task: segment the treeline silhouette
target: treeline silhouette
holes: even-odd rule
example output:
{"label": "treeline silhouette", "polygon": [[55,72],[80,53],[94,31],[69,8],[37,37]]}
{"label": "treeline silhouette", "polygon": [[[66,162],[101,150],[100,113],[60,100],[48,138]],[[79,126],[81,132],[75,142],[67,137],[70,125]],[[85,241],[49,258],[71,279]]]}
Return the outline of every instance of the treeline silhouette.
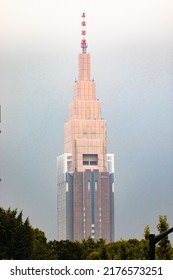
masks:
{"label": "treeline silhouette", "polygon": [[[45,233],[37,228],[33,228],[30,224],[29,217],[23,222],[23,212],[18,213],[17,209],[13,210],[0,208],[0,259],[13,260],[114,260],[145,260],[149,259],[149,237],[150,229],[148,225],[144,230],[144,238],[140,240],[137,239],[121,240],[115,242],[107,243],[102,239],[95,241],[91,238],[81,241],[83,242],[65,240],[59,241],[48,241],[45,235]],[[173,259],[173,248],[167,236],[159,242],[156,248],[156,259],[164,260]],[[161,232],[169,228],[166,216],[159,216],[159,222],[157,226],[158,231]]]}

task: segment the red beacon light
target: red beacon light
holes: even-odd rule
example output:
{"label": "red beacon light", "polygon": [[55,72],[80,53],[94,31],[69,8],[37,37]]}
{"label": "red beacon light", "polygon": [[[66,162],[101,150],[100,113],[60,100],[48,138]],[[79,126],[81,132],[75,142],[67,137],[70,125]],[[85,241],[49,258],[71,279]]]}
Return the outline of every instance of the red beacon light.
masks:
{"label": "red beacon light", "polygon": [[82,45],[86,45],[86,39],[82,39],[81,42]]}

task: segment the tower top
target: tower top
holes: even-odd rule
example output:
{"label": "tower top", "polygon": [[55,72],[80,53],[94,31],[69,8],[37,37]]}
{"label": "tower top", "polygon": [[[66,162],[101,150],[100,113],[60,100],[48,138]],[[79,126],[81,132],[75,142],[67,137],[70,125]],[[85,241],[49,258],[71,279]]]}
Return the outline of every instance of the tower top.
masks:
{"label": "tower top", "polygon": [[82,16],[81,27],[82,25],[81,36],[82,34],[81,43],[82,52],[85,53],[86,53],[87,48],[86,37],[86,26],[85,13],[83,13]]}

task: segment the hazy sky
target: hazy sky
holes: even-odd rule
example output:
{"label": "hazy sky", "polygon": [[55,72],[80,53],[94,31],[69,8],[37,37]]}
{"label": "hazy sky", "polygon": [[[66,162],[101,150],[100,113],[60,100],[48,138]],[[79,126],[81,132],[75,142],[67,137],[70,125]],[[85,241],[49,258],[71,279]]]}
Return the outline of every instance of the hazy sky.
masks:
{"label": "hazy sky", "polygon": [[[0,206],[15,208],[23,212],[25,218],[29,216],[31,225],[44,231],[47,237],[52,240],[56,238],[56,156],[63,153],[63,126],[68,117],[68,105],[73,97],[73,84],[78,74],[77,61],[80,50],[81,13],[86,12],[88,51],[91,55],[91,71],[97,87],[97,96],[102,102],[102,117],[107,119],[108,152],[113,152],[115,156],[115,181],[116,211],[115,215],[116,239],[142,238],[144,229],[147,224],[151,227],[152,232],[157,233],[156,227],[160,215],[167,215],[170,226],[173,227],[173,70],[173,0],[109,0],[105,1],[63,0],[0,0],[0,101],[2,113],[0,127],[1,131],[0,142]],[[170,234],[171,242],[173,238]]]}

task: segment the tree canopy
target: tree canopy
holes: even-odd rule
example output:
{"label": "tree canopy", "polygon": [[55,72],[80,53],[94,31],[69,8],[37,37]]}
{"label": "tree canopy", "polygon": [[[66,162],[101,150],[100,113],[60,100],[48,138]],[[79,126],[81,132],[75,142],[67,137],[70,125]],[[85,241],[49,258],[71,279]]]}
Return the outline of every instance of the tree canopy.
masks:
{"label": "tree canopy", "polygon": [[[91,238],[82,241],[82,242],[66,240],[56,241],[58,240],[48,241],[44,232],[37,228],[33,228],[30,224],[29,218],[23,221],[23,212],[18,213],[17,209],[13,210],[0,208],[0,259],[4,259],[25,260],[29,259],[38,260],[112,260],[145,260],[149,259],[149,239],[150,229],[148,225],[144,228],[144,239],[139,240],[134,238],[127,240],[120,239],[119,241],[108,243],[103,239],[95,241]],[[173,259],[173,249],[169,240],[168,236],[167,236],[159,242],[156,247],[156,259]],[[169,227],[166,216],[159,216],[159,221],[157,228],[160,233],[168,229]]]}

